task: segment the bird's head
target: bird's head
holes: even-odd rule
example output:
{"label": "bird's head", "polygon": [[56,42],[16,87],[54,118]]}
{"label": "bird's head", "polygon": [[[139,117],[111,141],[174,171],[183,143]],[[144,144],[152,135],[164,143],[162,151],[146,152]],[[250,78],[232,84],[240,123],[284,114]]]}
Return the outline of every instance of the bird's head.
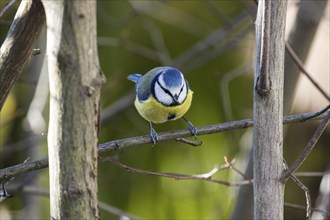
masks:
{"label": "bird's head", "polygon": [[186,98],[189,87],[183,75],[178,69],[170,67],[163,67],[165,68],[159,70],[155,77],[153,85],[154,86],[153,91],[155,97],[158,101],[167,106],[174,106],[182,104]]}

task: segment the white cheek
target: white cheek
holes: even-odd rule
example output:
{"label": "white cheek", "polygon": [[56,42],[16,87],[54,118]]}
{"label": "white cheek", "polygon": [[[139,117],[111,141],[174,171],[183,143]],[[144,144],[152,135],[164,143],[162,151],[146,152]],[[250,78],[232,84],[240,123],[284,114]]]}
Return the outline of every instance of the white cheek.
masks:
{"label": "white cheek", "polygon": [[155,96],[156,96],[155,98],[160,102],[161,102],[166,105],[171,105],[173,101],[172,97],[168,94],[164,92],[162,88],[156,83],[155,86]]}
{"label": "white cheek", "polygon": [[178,100],[178,101],[180,104],[183,103],[186,98],[187,94],[187,91],[186,84],[184,84],[182,92],[181,92],[179,97]]}

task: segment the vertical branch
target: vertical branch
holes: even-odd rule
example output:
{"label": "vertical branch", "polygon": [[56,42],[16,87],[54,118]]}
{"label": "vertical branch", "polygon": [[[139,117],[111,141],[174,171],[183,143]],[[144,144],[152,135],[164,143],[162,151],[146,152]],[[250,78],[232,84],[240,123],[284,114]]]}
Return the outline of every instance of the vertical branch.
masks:
{"label": "vertical branch", "polygon": [[50,180],[50,192],[51,218],[56,219],[99,219],[97,203],[97,150],[99,105],[100,89],[104,79],[99,70],[99,65],[96,38],[96,1],[53,1],[43,0],[47,18],[47,44],[50,90],[50,117],[48,135],[48,145]]}
{"label": "vertical branch", "polygon": [[282,1],[260,0],[258,6],[258,11],[256,23],[256,54],[254,104],[254,132],[253,136],[254,190],[254,214],[256,219],[283,219],[284,186],[279,180],[283,167],[283,127],[282,123],[283,117],[283,94],[284,62],[284,54],[285,42],[284,35],[287,1]]}

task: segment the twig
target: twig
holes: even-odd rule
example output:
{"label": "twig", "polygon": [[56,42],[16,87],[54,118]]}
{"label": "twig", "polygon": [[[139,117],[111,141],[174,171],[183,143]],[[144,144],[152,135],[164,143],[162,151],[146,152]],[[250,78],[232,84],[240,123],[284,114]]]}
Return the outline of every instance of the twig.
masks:
{"label": "twig", "polygon": [[304,67],[304,65],[292,48],[289,43],[286,42],[285,47],[286,51],[290,56],[301,72],[306,75],[306,76],[311,82],[321,93],[328,101],[330,101],[330,97],[329,96],[311,76]]}
{"label": "twig", "polygon": [[229,161],[227,157],[225,155],[224,159],[225,161],[230,167],[231,168],[243,177],[244,179],[249,181],[250,183],[251,185],[252,183],[252,179],[251,179],[248,177],[241,171],[234,166],[232,161]]}
{"label": "twig", "polygon": [[141,20],[142,24],[146,30],[147,34],[148,32],[150,36],[153,43],[153,45],[155,49],[158,53],[160,55],[159,60],[160,60],[162,65],[167,66],[171,66],[173,62],[172,61],[170,54],[166,46],[163,35],[162,34],[158,27],[154,23],[151,19],[143,18],[142,16]]}
{"label": "twig", "polygon": [[305,121],[320,115],[324,113],[325,112],[330,109],[330,103],[329,105],[325,107],[325,108],[321,110],[317,113],[314,115],[312,115],[309,117],[304,118]]}
{"label": "twig", "polygon": [[[305,192],[306,204],[306,216],[308,220],[311,219],[311,199],[310,194],[308,189],[295,175],[291,173],[290,176],[295,183]],[[285,160],[283,162],[284,169],[287,170],[288,168],[288,166]]]}
{"label": "twig", "polygon": [[226,36],[227,36],[229,32],[237,28],[245,22],[246,22],[247,12],[243,12],[238,16],[230,23],[225,26],[227,27],[217,29],[201,40],[189,49],[187,50],[176,58],[173,62],[176,65],[174,66],[183,67],[195,57],[199,56],[206,51],[211,47],[213,47],[221,41],[223,41]]}
{"label": "twig", "polygon": [[201,141],[197,141],[199,142],[189,140],[184,138],[176,138],[175,140],[179,142],[185,143],[193,146],[200,146],[204,143]]}
{"label": "twig", "polygon": [[251,184],[250,181],[245,180],[237,182],[233,182],[220,180],[212,178],[213,175],[222,170],[229,168],[230,166],[231,165],[227,164],[220,166],[215,166],[213,169],[206,173],[200,174],[195,174],[191,175],[172,173],[164,173],[149,171],[141,169],[131,167],[121,163],[111,158],[101,158],[100,161],[104,162],[108,162],[116,166],[129,172],[132,172],[145,175],[149,175],[165,177],[171,178],[177,180],[192,180],[196,179],[199,180],[203,180],[228,186],[239,186],[244,185]]}
{"label": "twig", "polygon": [[37,170],[42,169],[48,167],[48,158],[44,158],[42,159],[33,161],[19,164],[9,167],[0,170],[0,181],[7,181],[11,179],[11,178],[19,175],[22,174]]}
{"label": "twig", "polygon": [[330,111],[328,111],[325,118],[324,119],[306,146],[303,151],[291,166],[289,169],[285,170],[285,172],[281,175],[280,180],[281,181],[283,182],[287,180],[291,174],[297,170],[299,168],[310,153],[314,147],[321,135],[322,134],[329,123],[330,119]]}
{"label": "twig", "polygon": [[162,62],[159,59],[159,57],[163,57],[164,55],[159,52],[138,44],[125,39],[116,38],[112,37],[107,37],[99,36],[97,37],[98,43],[98,45],[103,46],[118,47],[123,48],[127,50],[147,58],[154,61],[158,62]]}
{"label": "twig", "polygon": [[100,201],[98,201],[98,205],[100,209],[107,212],[115,215],[119,217],[119,219],[132,220],[140,220],[141,218],[134,216],[122,210],[108,204]]}
{"label": "twig", "polygon": [[231,18],[225,13],[225,9],[221,9],[216,2],[210,1],[200,1],[200,3],[202,3],[219,22],[229,23],[231,22]]}
{"label": "twig", "polygon": [[322,177],[327,173],[325,172],[295,172],[294,175],[298,177]]}
{"label": "twig", "polygon": [[[34,185],[27,185],[21,186],[11,185],[9,189],[17,191],[22,191],[22,192],[31,194],[37,196],[49,197],[49,191],[46,189],[42,187]],[[141,219],[126,212],[122,210],[105,203],[100,201],[98,201],[99,208],[102,210],[120,217],[120,219],[134,220],[138,220]]]}
{"label": "twig", "polygon": [[110,106],[104,109],[101,114],[101,124],[103,124],[107,122],[113,118],[119,113],[130,106],[134,103],[135,93],[135,91],[133,90],[126,95],[114,103]]}
{"label": "twig", "polygon": [[[296,209],[305,210],[306,210],[306,206],[302,205],[295,204],[289,203],[284,203],[284,206],[287,207]],[[328,219],[330,215],[330,213],[327,212],[321,209],[313,208],[311,208],[312,211],[321,212],[324,216],[325,218],[323,219]]]}
{"label": "twig", "polygon": [[[44,158],[42,159],[33,161],[19,164],[9,167],[0,170],[0,181],[6,180],[6,181],[13,177],[35,170],[42,169],[48,167],[48,158]],[[128,148],[134,146],[151,143],[150,136],[138,136],[140,137],[135,137],[117,140],[112,141],[101,144],[98,145],[99,153],[102,153],[108,151]],[[201,127],[197,129],[198,134],[202,135],[222,132],[227,131],[252,127],[253,125],[252,119],[244,119],[246,120],[235,121],[219,124],[212,125]],[[324,118],[325,114],[319,115],[319,112],[313,112],[309,113],[285,116],[283,122],[285,124],[304,122],[306,117],[310,120],[318,120]],[[159,133],[160,141],[164,141],[179,138],[191,136],[191,132],[187,130],[178,130],[176,131],[171,131]]]}
{"label": "twig", "polygon": [[6,4],[2,10],[0,12],[0,16],[1,18],[3,14],[17,1],[15,0],[11,0],[10,2]]}

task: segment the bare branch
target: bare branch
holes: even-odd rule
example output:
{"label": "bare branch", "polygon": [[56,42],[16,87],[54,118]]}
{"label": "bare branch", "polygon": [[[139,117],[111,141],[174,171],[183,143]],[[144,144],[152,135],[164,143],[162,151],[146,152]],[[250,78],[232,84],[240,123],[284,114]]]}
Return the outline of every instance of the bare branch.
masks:
{"label": "bare branch", "polygon": [[293,174],[297,177],[321,177],[325,175],[327,173],[325,172],[296,172]]}
{"label": "bare branch", "polygon": [[119,217],[119,219],[136,220],[140,220],[141,218],[134,216],[122,210],[108,204],[100,201],[98,201],[98,203],[99,209],[115,215]]}
{"label": "bare branch", "polygon": [[45,15],[42,3],[38,0],[29,0],[25,1],[22,1],[16,14],[7,36],[0,49],[0,111],[9,93],[9,92],[15,83],[32,54],[34,45],[39,36],[45,20]]}
{"label": "bare branch", "polygon": [[231,168],[239,174],[246,180],[250,181],[250,184],[252,184],[252,180],[248,177],[241,171],[234,166],[232,161],[229,161],[227,157],[225,155],[224,159],[225,161],[230,167]]}
{"label": "bare branch", "polygon": [[[308,220],[311,218],[311,199],[310,194],[308,189],[294,174],[290,174],[290,176],[295,183],[305,192],[306,204],[306,216]],[[288,168],[287,162],[284,159],[283,166],[284,164],[284,169],[287,170]]]}
{"label": "bare branch", "polygon": [[125,39],[121,39],[112,37],[108,37],[98,36],[97,41],[98,39],[98,45],[105,46],[116,47],[120,47],[137,54],[145,57],[149,59],[157,62],[161,62],[162,61],[158,58],[165,56],[163,54],[157,51],[151,49],[142,45],[135,43]]}
{"label": "bare branch", "polygon": [[107,122],[113,118],[119,113],[130,106],[134,103],[135,93],[133,90],[130,92],[122,98],[117,101],[110,106],[104,109],[101,114],[101,124],[103,124]]}
{"label": "bare branch", "polygon": [[209,49],[213,47],[221,41],[223,41],[230,31],[241,26],[244,22],[246,22],[247,13],[243,12],[224,28],[220,28],[214,31],[206,37],[198,42],[194,46],[187,50],[175,59],[173,62],[176,66],[183,67],[189,63],[194,57],[198,57],[199,56]]}
{"label": "bare branch", "polygon": [[[42,169],[48,167],[48,158],[44,158],[42,159],[33,161],[19,164],[9,167],[0,170],[0,181],[7,181],[11,178],[34,170]],[[150,136],[138,136],[140,137],[135,137],[111,141],[98,145],[98,153],[101,153],[112,150],[119,150],[139,145],[151,143]],[[252,127],[253,125],[252,119],[244,119],[246,120],[236,121],[200,127],[197,130],[200,135],[210,134],[233,130],[245,128]],[[320,114],[320,112],[313,112],[309,113],[285,116],[283,122],[285,124],[298,123],[306,121],[306,117],[309,120],[318,120],[324,118],[325,114]],[[178,130],[174,131],[171,131],[159,133],[159,137],[161,141],[164,141],[178,138],[191,136],[190,131],[186,130]]]}
{"label": "bare branch", "polygon": [[[205,126],[197,128],[197,132],[199,135],[203,135],[217,133],[227,131],[252,127],[253,123],[252,119],[244,119],[244,120],[228,122],[217,124]],[[152,142],[148,134],[145,136],[133,137],[131,138],[116,140],[104,143],[99,145],[99,153],[102,153],[106,151],[117,149],[123,149],[137,145],[144,144],[148,144]],[[169,140],[186,137],[193,136],[189,130],[175,130],[171,131],[158,133],[159,142],[163,142]],[[304,122],[306,118],[311,119],[320,119],[320,112],[314,112],[302,114],[292,115],[284,117],[283,124],[293,123]],[[329,108],[329,106],[326,107]]]}
{"label": "bare branch", "polygon": [[299,168],[310,153],[319,139],[322,134],[329,123],[330,121],[330,111],[328,111],[326,116],[314,134],[306,146],[303,151],[300,155],[291,166],[289,169],[288,169],[281,175],[280,180],[281,181],[283,182],[287,180],[293,172],[294,172]]}
{"label": "bare branch", "polygon": [[320,92],[328,101],[330,101],[330,97],[329,96],[320,86],[311,76],[311,74],[309,74],[305,68],[303,63],[299,58],[295,52],[292,48],[289,43],[286,43],[285,46],[286,51],[290,56],[299,69],[311,82]]}
{"label": "bare branch", "polygon": [[[286,207],[302,210],[306,210],[306,206],[302,205],[295,204],[289,203],[284,203],[285,208]],[[328,219],[330,215],[330,213],[325,211],[321,209],[313,208],[311,208],[311,210],[316,212],[320,212],[324,215],[325,219]]]}
{"label": "bare branch", "polygon": [[202,141],[198,141],[198,142],[185,139],[186,138],[176,138],[175,140],[179,142],[185,143],[193,146],[200,146],[204,143]]}
{"label": "bare branch", "polygon": [[[0,170],[0,181],[7,181],[11,178],[31,171],[36,170],[42,169],[48,167],[48,158],[44,158],[42,159],[33,161],[19,164],[9,167]],[[138,136],[140,137],[135,137],[117,140],[112,141],[101,144],[99,144],[98,148],[98,152],[101,153],[112,150],[122,149],[139,145],[151,143],[150,136]],[[245,119],[245,120],[222,123],[222,124],[211,125],[198,128],[198,134],[210,134],[233,130],[245,128],[252,127],[253,125],[252,119]],[[285,124],[297,123],[306,121],[306,118],[316,120],[323,119],[325,115],[324,114],[320,115],[320,112],[311,112],[309,113],[299,114],[295,115],[285,116],[283,122]],[[175,131],[171,131],[159,133],[159,137],[161,141],[164,141],[178,138],[191,136],[190,131],[186,130],[179,130]]]}
{"label": "bare branch", "polygon": [[13,4],[17,1],[15,0],[11,0],[10,2],[6,4],[4,8],[0,11],[0,18]]}
{"label": "bare branch", "polygon": [[[21,187],[22,186],[20,186],[13,185],[7,188],[10,190],[14,190],[14,192],[18,191],[22,191],[22,192],[31,194],[35,196],[41,196],[49,198],[49,191],[46,189],[42,187],[34,185],[25,185]],[[110,205],[100,201],[98,201],[99,209],[115,215],[119,217],[121,217],[121,219],[136,220],[137,220],[141,219],[113,206]],[[1,195],[0,193],[0,197],[1,199]]]}
{"label": "bare branch", "polygon": [[239,186],[244,185],[251,184],[251,180],[245,180],[237,182],[233,182],[220,180],[216,179],[213,178],[213,175],[222,170],[226,169],[230,167],[229,163],[227,163],[221,166],[215,166],[213,169],[206,173],[200,174],[195,174],[191,175],[172,173],[164,173],[149,171],[141,169],[131,167],[121,163],[111,158],[101,158],[100,161],[103,162],[108,162],[114,165],[127,171],[145,175],[151,175],[165,177],[171,178],[177,180],[195,180],[193,179],[209,181],[215,183],[222,184],[228,186]]}
{"label": "bare branch", "polygon": [[48,158],[44,158],[42,159],[33,161],[19,164],[0,170],[0,182],[7,181],[11,179],[13,177],[36,170],[42,169],[48,167]]}

